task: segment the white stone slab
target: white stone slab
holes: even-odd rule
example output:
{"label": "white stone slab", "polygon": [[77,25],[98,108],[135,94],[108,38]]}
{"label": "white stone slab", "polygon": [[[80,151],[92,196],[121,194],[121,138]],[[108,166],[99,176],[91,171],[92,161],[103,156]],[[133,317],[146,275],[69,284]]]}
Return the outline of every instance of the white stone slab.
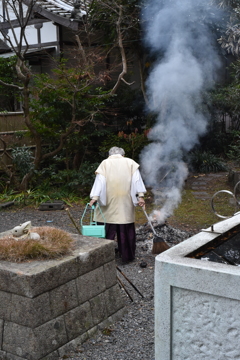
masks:
{"label": "white stone slab", "polygon": [[213,233],[210,228],[203,231],[161,254],[156,257],[155,276],[155,360],[227,360],[240,359],[240,267],[185,257],[190,253],[204,245],[215,238],[236,226],[240,223],[240,215],[237,214],[231,218],[213,225]]}

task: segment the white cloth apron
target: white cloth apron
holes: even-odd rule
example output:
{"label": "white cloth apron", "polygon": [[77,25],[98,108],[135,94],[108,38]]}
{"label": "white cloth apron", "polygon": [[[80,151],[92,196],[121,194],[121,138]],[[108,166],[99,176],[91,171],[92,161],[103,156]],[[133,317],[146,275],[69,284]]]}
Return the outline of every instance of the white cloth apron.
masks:
{"label": "white cloth apron", "polygon": [[[123,157],[120,155],[112,155],[101,163],[95,173],[100,175],[89,196],[94,199],[96,196],[100,198],[100,205],[106,205],[101,207],[106,223],[120,224],[135,223],[135,215],[134,204],[136,201],[133,202],[134,196],[136,199],[136,192],[147,192],[142,181],[139,171],[135,177],[139,184],[138,189],[134,189],[132,183],[133,175],[138,169],[139,165],[132,159]],[[103,222],[103,219],[99,211],[96,211],[94,219],[96,221]],[[103,200],[105,195],[105,201]],[[104,183],[104,178],[105,180],[105,186]]]}

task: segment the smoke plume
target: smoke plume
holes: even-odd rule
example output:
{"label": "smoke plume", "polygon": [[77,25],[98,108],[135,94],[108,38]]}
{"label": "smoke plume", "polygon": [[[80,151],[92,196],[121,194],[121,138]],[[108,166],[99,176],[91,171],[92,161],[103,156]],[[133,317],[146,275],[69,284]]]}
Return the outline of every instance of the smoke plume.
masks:
{"label": "smoke plume", "polygon": [[144,10],[145,38],[145,44],[149,48],[154,59],[146,84],[150,112],[156,114],[157,122],[148,135],[151,142],[143,151],[141,155],[141,169],[146,185],[152,188],[155,198],[155,202],[160,211],[155,210],[153,215],[159,223],[164,222],[166,218],[170,216],[181,200],[181,191],[188,174],[188,170],[183,158],[199,141],[199,137],[206,132],[208,121],[208,116],[202,105],[202,96],[204,91],[211,88],[214,84],[214,77],[220,65],[217,53],[217,42],[213,32],[209,26],[218,20],[219,14],[218,10],[209,4],[210,0],[149,0]]}

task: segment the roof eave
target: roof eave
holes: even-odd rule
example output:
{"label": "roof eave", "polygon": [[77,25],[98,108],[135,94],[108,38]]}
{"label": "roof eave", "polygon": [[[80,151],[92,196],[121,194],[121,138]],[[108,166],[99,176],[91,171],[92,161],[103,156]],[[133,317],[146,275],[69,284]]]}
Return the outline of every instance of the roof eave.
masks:
{"label": "roof eave", "polygon": [[[65,27],[70,28],[74,31],[77,31],[79,27],[79,22],[80,24],[81,20],[76,20],[58,15],[53,13],[52,12],[45,9],[41,6],[37,4],[36,3],[33,7],[33,11],[37,12],[37,13],[51,21],[57,24],[61,25]],[[23,1],[26,5],[31,6],[32,2],[32,0],[23,0]]]}
{"label": "roof eave", "polygon": [[46,10],[41,7],[36,5],[35,7],[34,5],[34,11],[55,23],[61,25],[65,27],[70,28],[74,31],[77,31],[79,28],[79,21],[77,21],[73,19],[65,18],[61,16],[57,15]]}

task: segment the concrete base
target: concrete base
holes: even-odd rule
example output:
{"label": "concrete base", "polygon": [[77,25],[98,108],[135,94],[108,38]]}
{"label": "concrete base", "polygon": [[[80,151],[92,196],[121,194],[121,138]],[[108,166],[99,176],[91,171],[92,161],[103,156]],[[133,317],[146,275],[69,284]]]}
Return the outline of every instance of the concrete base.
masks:
{"label": "concrete base", "polygon": [[[227,360],[240,359],[240,267],[185,257],[190,253],[219,236],[208,228],[209,232],[203,231],[161,254],[156,257],[155,280],[155,360]],[[240,223],[240,214],[214,225],[214,231],[224,233]]]}
{"label": "concrete base", "polygon": [[0,262],[0,360],[27,360],[52,359],[57,358],[74,349],[100,328],[104,328],[123,315],[124,307],[124,302],[117,283],[114,245],[114,241],[80,236],[75,236],[77,241],[76,249],[71,256],[66,256],[60,260],[36,261],[25,263],[18,263]]}

